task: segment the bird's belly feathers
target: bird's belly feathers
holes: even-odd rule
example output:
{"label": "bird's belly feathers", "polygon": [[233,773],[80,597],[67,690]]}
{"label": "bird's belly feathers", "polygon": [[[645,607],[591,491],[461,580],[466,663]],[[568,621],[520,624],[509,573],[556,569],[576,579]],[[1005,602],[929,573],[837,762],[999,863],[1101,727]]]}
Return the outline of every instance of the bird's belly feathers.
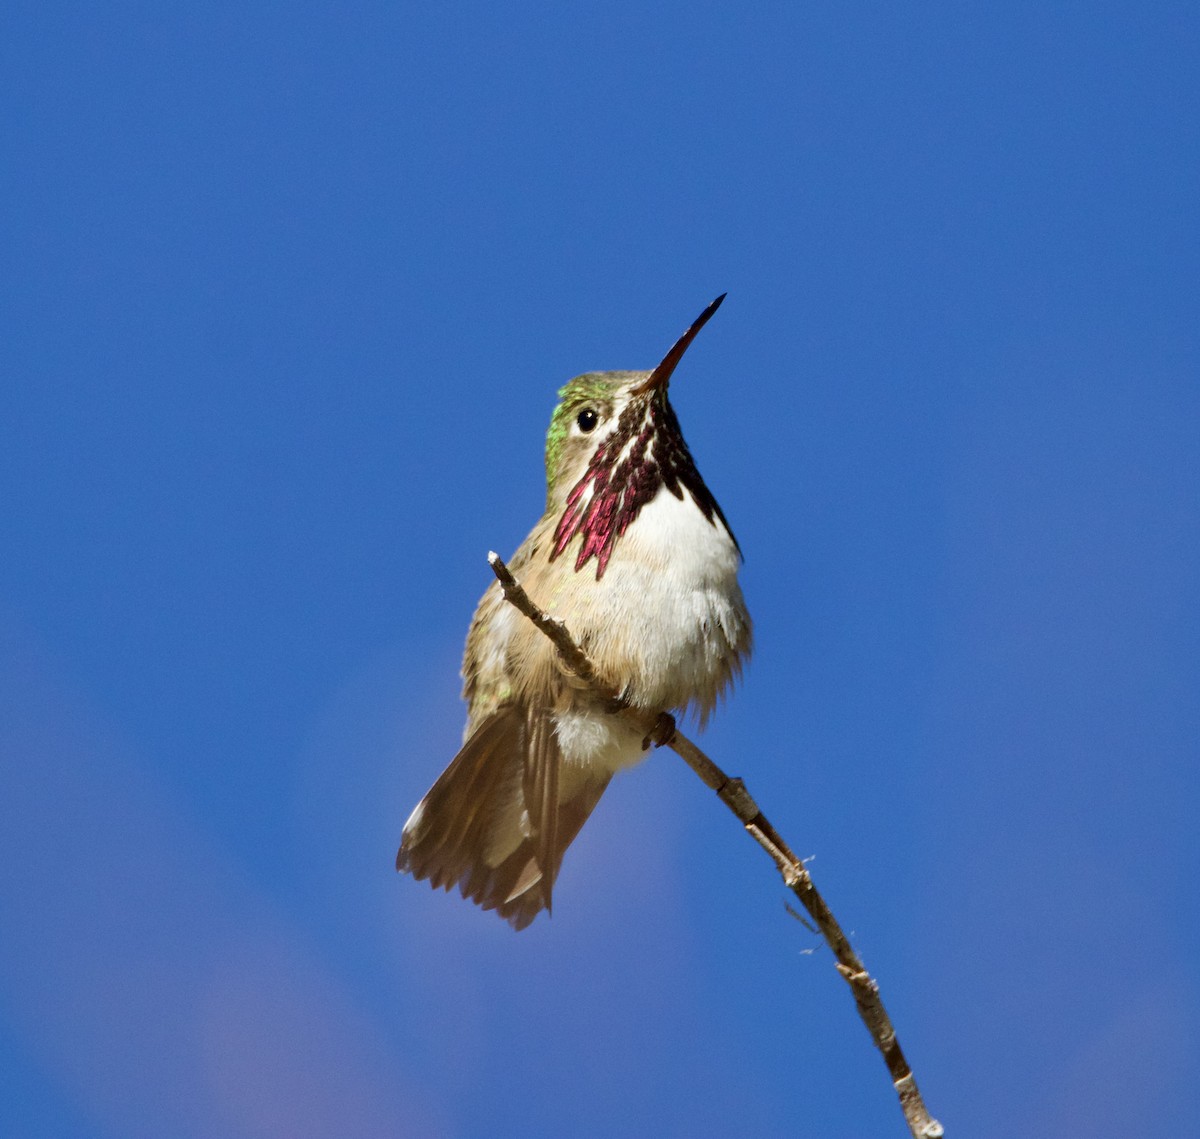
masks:
{"label": "bird's belly feathers", "polygon": [[620,538],[603,575],[597,581],[593,562],[573,573],[574,548],[561,555],[568,577],[547,608],[566,623],[601,672],[634,704],[651,710],[693,707],[705,718],[736,673],[750,646],[750,621],[736,577],[740,556],[732,539],[720,520],[708,521],[686,493],[682,501],[663,489],[640,513],[628,532]]}
{"label": "bird's belly feathers", "polygon": [[[704,720],[738,672],[751,646],[751,624],[736,576],[741,555],[721,520],[708,521],[687,493],[681,500],[662,488],[618,541],[603,574],[597,580],[595,560],[575,571],[580,538],[551,563],[532,534],[523,549],[533,547],[518,576],[535,603],[562,621],[585,650],[603,679],[633,705],[651,711],[692,709]],[[607,711],[585,688],[561,683],[562,671],[553,644],[493,590],[480,606],[489,613],[476,644],[469,646],[463,674],[479,676],[467,734],[505,692],[520,700],[550,699],[564,761],[595,773],[614,771],[643,759],[642,733],[626,720]]]}

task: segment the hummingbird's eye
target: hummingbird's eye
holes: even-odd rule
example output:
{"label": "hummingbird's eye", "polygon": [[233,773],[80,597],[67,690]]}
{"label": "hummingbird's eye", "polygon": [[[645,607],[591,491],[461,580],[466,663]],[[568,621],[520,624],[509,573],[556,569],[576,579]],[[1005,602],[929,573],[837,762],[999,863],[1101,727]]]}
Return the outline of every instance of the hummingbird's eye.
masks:
{"label": "hummingbird's eye", "polygon": [[586,408],[579,413],[576,421],[581,431],[585,433],[590,433],[596,426],[599,420],[598,414],[594,409]]}

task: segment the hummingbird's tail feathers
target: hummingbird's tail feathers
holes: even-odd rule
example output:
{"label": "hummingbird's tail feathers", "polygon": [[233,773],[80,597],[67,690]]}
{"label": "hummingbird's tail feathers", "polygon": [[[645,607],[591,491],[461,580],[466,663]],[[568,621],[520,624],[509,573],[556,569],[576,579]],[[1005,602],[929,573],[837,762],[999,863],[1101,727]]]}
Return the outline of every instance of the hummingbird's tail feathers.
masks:
{"label": "hummingbird's tail feathers", "polygon": [[[534,865],[539,871],[545,908],[550,912],[552,889],[563,852],[558,849],[559,779],[562,759],[553,726],[545,712],[526,717],[528,742],[524,766],[524,791],[527,815],[534,842]],[[529,886],[519,890],[515,887],[510,902],[533,886],[532,880]],[[518,881],[517,888],[529,874],[528,869]]]}
{"label": "hummingbird's tail feathers", "polygon": [[[506,901],[513,907],[511,915],[499,907],[498,911],[519,930],[528,925],[542,908],[551,912],[551,893],[567,849],[577,836],[607,787],[611,777],[606,776],[597,780],[588,780],[572,791],[570,798],[559,802],[551,839],[539,843],[540,853],[529,858]],[[522,848],[513,857],[524,856],[527,852]],[[543,874],[543,866],[549,867],[549,873]]]}
{"label": "hummingbird's tail feathers", "polygon": [[559,801],[562,758],[552,723],[545,712],[505,704],[481,723],[414,811],[405,826],[396,866],[439,889],[457,885],[462,894],[485,909],[494,909],[518,930],[527,927],[543,909],[550,910],[552,890],[564,853],[598,801],[609,780],[586,781],[564,802]]}

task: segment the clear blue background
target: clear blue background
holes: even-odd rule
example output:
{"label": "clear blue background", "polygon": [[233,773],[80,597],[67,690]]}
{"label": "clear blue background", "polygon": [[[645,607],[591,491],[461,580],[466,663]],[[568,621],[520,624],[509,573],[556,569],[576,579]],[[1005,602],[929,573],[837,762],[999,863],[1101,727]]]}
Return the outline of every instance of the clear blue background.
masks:
{"label": "clear blue background", "polygon": [[456,748],[462,722],[456,666],[489,548],[512,552],[542,507],[541,443],[556,387],[583,369],[650,367],[714,294],[730,297],[689,353],[672,390],[691,447],[741,540],[758,653],[705,741],[802,854],[876,976],[929,1102],[952,1136],[1188,1134],[1200,1110],[1197,859],[1200,494],[1200,13],[1191,3],[673,4],[68,4],[9,2],[0,17],[2,298],[0,475],[0,1134],[16,1136],[901,1136],[905,1129],[886,1076],[825,949],[790,916],[770,863],[677,759],[665,752],[617,782],[566,862],[553,917],[522,934],[391,869],[403,819]]}

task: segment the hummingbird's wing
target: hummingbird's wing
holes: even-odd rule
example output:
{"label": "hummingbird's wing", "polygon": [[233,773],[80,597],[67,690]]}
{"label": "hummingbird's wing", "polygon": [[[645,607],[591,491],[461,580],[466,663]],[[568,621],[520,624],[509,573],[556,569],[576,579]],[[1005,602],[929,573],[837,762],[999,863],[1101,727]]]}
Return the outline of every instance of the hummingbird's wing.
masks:
{"label": "hummingbird's wing", "polygon": [[609,779],[587,780],[573,788],[566,802],[559,802],[562,757],[549,713],[509,703],[496,710],[481,723],[407,820],[396,867],[447,891],[456,884],[463,895],[486,909],[494,909],[517,929],[526,927],[542,909],[550,909],[552,889],[564,854],[603,793]]}

